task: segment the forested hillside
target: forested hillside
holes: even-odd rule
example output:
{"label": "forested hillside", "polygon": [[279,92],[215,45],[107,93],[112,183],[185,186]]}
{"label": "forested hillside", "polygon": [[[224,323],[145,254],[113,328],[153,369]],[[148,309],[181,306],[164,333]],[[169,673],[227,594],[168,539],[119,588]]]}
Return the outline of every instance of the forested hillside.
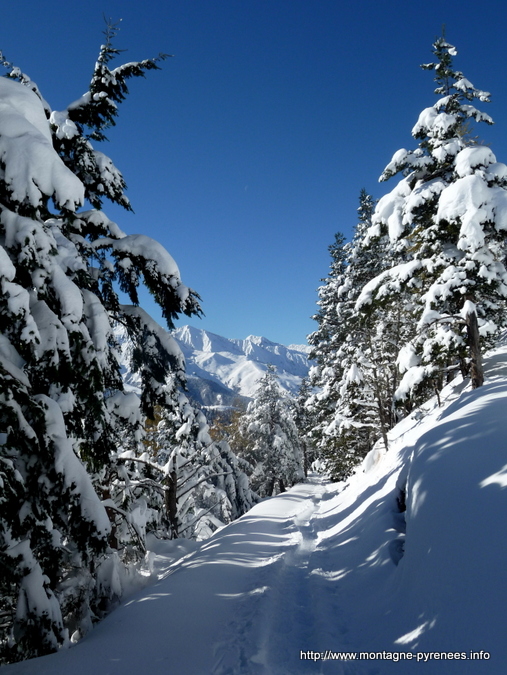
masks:
{"label": "forested hillside", "polygon": [[504,635],[507,588],[504,571],[507,543],[502,534],[505,520],[507,469],[504,447],[507,431],[504,412],[507,396],[507,349],[505,345],[489,354],[485,363],[486,385],[475,390],[459,376],[442,390],[439,405],[436,395],[388,432],[389,452],[380,441],[346,483],[332,483],[317,474],[283,494],[263,501],[241,518],[191,549],[180,547],[186,555],[173,562],[175,550],[159,541],[151,560],[154,584],[129,598],[76,646],[53,655],[5,667],[5,675],[118,675],[143,671],[156,675],[258,675],[371,674],[503,675],[507,651]]}

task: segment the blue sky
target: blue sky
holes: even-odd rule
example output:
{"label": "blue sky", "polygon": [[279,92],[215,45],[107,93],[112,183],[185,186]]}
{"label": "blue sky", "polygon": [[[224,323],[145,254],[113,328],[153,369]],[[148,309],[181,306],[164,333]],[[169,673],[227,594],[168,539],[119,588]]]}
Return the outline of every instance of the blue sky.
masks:
{"label": "blue sky", "polygon": [[[274,0],[160,0],[137,3],[112,0],[18,1],[2,7],[0,50],[35,81],[53,109],[62,109],[85,92],[102,37],[103,15],[123,22],[115,45],[126,50],[123,61],[147,58],[164,51],[173,55],[158,72],[148,73],[146,80],[132,81],[128,98],[104,149],[126,178],[134,215],[105,204],[104,211],[128,233],[144,233],[160,241],[176,259],[184,282],[200,293],[205,317],[189,323],[227,337],[242,338],[254,333],[285,344],[303,342],[316,325],[309,317],[316,311],[317,289],[329,266],[328,248],[338,230],[351,237],[361,187],[380,198],[395,183],[378,184],[378,177],[397,149],[415,147],[410,132],[421,110],[434,102],[432,74],[421,70],[418,64],[432,60],[431,43],[446,23],[447,39],[459,49],[454,63],[476,86],[492,92],[492,103],[482,107],[497,123],[492,129],[482,124],[477,130],[502,162],[507,160],[507,3],[496,1],[486,3],[428,0],[423,3],[402,1]],[[147,311],[159,317],[149,298],[143,298]]]}

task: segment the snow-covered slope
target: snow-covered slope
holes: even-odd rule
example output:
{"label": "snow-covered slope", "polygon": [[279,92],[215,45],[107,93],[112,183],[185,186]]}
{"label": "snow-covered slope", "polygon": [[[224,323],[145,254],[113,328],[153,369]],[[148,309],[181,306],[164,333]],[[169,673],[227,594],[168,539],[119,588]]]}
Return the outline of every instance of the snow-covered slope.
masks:
{"label": "snow-covered slope", "polygon": [[290,393],[296,394],[303,377],[307,375],[309,368],[307,348],[303,346],[295,346],[287,347],[270,341],[263,337],[250,336],[243,340],[237,339],[228,339],[206,331],[188,326],[184,326],[174,330],[174,335],[186,359],[188,375],[217,383],[226,387],[229,392],[250,398],[255,394],[259,380],[265,373],[269,364],[275,366],[281,386]]}
{"label": "snow-covered slope", "polygon": [[347,675],[419,674],[442,675],[503,675],[507,661],[507,574],[507,539],[504,534],[507,509],[507,351],[504,346],[487,359],[487,384],[473,393],[457,383],[442,392],[443,407],[432,401],[392,430],[388,453],[377,447],[347,484],[328,484],[316,477],[280,496],[266,500],[173,564],[156,584],[128,600],[75,647],[58,654],[4,668],[3,675],[126,675],[143,672],[153,675],[284,675],[341,673]]}

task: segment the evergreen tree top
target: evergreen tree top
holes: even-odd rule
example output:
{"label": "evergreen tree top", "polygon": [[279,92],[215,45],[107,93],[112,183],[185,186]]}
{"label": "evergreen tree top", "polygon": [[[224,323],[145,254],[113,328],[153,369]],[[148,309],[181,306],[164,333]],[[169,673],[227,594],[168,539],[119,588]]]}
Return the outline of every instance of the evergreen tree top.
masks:
{"label": "evergreen tree top", "polygon": [[6,77],[19,82],[33,91],[42,102],[46,116],[50,122],[54,147],[66,166],[80,179],[85,188],[85,199],[96,209],[101,209],[104,197],[128,210],[133,210],[125,193],[126,185],[122,175],[109,157],[94,148],[91,141],[107,141],[105,131],[115,125],[119,105],[128,95],[127,79],[134,77],[144,77],[148,70],[159,70],[159,63],[170,55],[161,53],[154,58],[125,63],[113,69],[109,66],[110,62],[123,51],[113,46],[113,41],[119,30],[118,24],[114,24],[109,20],[106,24],[105,43],[101,46],[88,89],[81,97],[69,104],[65,110],[55,112],[43,98],[36,83],[18,67],[8,61],[0,50],[0,65],[7,69]]}
{"label": "evergreen tree top", "polygon": [[80,127],[89,129],[88,138],[100,141],[107,140],[104,130],[115,125],[115,118],[118,113],[118,104],[125,100],[128,93],[126,80],[132,77],[144,77],[146,71],[159,69],[158,63],[171,55],[160,53],[157,57],[137,62],[129,62],[111,70],[108,64],[117,56],[124,51],[113,46],[113,42],[119,30],[119,24],[113,24],[109,19],[104,32],[107,41],[100,47],[99,54],[90,84],[89,91],[80,98],[68,106],[67,111],[69,118]]}
{"label": "evergreen tree top", "polygon": [[477,98],[483,102],[489,102],[490,98],[490,93],[476,89],[464,76],[462,72],[453,69],[453,57],[458,54],[456,47],[448,43],[443,36],[433,43],[433,51],[438,63],[429,63],[420,65],[423,70],[435,70],[435,81],[438,85],[434,92],[438,95],[448,96],[454,93],[453,90],[460,90],[468,101]]}
{"label": "evergreen tree top", "polygon": [[[424,110],[412,132],[415,138],[423,138],[427,136],[443,140],[447,140],[455,136],[463,137],[469,131],[465,124],[470,118],[492,124],[493,120],[488,116],[467,103],[477,99],[481,102],[490,102],[490,93],[476,88],[461,72],[453,68],[453,57],[457,55],[457,49],[442,37],[437,39],[433,45],[433,53],[437,59],[436,63],[422,64],[423,70],[432,70],[436,73],[434,79],[437,84],[434,93],[441,97],[433,107]],[[424,115],[429,111],[433,111],[439,119],[431,115]],[[434,124],[426,124],[430,120]]]}
{"label": "evergreen tree top", "polygon": [[437,176],[445,172],[447,166],[452,164],[456,155],[467,146],[476,144],[476,140],[471,134],[471,121],[493,124],[492,118],[472,105],[471,101],[489,102],[491,94],[477,88],[459,71],[453,68],[453,57],[457,55],[457,49],[442,37],[437,39],[433,45],[433,52],[437,62],[422,64],[422,69],[434,71],[437,86],[434,91],[440,97],[435,104],[423,110],[412,130],[412,136],[420,141],[418,149],[411,151],[400,149],[394,156],[380,177],[380,181],[385,181],[401,171],[405,176],[413,175],[415,179],[420,179],[423,174]]}

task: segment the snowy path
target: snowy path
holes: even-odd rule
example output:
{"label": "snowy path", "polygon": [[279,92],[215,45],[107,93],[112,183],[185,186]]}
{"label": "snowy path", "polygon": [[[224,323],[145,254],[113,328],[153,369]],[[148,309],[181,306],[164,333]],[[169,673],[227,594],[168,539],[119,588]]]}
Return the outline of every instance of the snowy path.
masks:
{"label": "snowy path", "polygon": [[333,596],[324,577],[315,574],[311,560],[316,548],[318,528],[315,524],[326,498],[333,495],[322,480],[315,479],[282,495],[259,504],[249,513],[202,544],[198,550],[174,564],[164,579],[131,599],[95,628],[89,636],[74,648],[48,657],[6,668],[5,675],[11,672],[44,675],[90,675],[110,675],[145,672],[154,675],[269,675],[293,673],[340,672],[335,669],[322,671],[317,664],[300,660],[299,651],[332,648],[336,643]]}
{"label": "snowy path", "polygon": [[225,632],[228,638],[215,649],[216,662],[212,671],[213,675],[231,675],[235,673],[275,673],[297,672],[301,667],[298,650],[316,649],[326,631],[322,625],[324,617],[329,617],[331,596],[325,592],[318,577],[312,574],[313,566],[310,560],[316,547],[317,537],[316,521],[326,491],[325,484],[314,483],[299,486],[286,495],[276,500],[280,520],[274,520],[272,514],[274,499],[257,508],[256,515],[263,510],[267,511],[262,524],[265,533],[267,523],[271,521],[273,529],[271,536],[284,536],[285,540],[282,551],[271,558],[259,574],[255,573],[258,586],[250,591],[249,601],[237,607],[238,614]]}

